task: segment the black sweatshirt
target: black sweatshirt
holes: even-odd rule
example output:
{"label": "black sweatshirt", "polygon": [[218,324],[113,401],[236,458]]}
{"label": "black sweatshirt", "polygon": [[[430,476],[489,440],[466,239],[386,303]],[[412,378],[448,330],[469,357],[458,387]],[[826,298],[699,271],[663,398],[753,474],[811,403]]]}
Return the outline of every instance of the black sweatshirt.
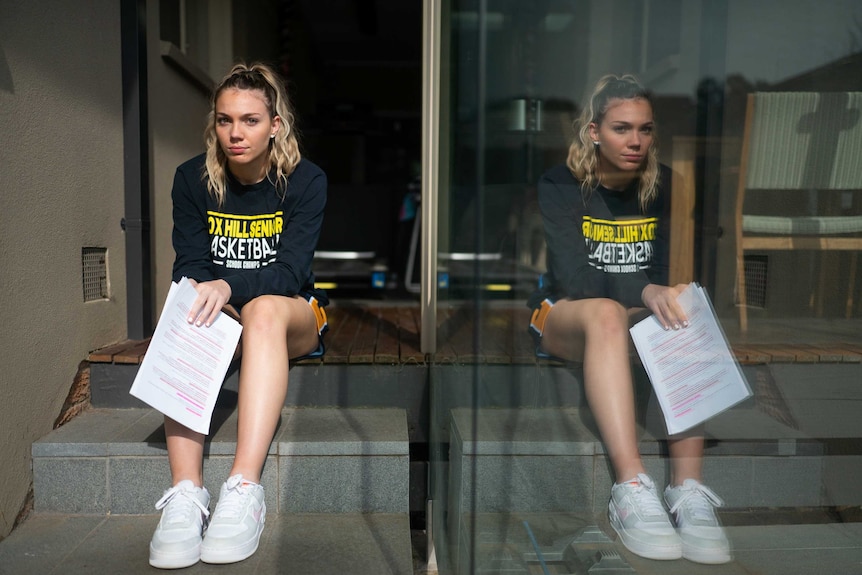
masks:
{"label": "black sweatshirt", "polygon": [[636,181],[624,191],[612,191],[600,185],[586,200],[581,186],[566,165],[559,165],[544,173],[538,184],[538,200],[543,219],[547,248],[547,273],[543,275],[540,287],[528,299],[528,306],[535,309],[546,297],[554,301],[561,299],[612,298],[627,307],[643,307],[642,290],[650,283],[666,285],[668,280],[669,224],[671,171],[665,166],[660,166],[658,195],[643,214],[639,206]]}
{"label": "black sweatshirt", "polygon": [[326,199],[327,181],[324,172],[310,161],[302,159],[288,179],[287,189],[281,195],[271,181],[273,175],[254,185],[242,185],[229,173],[224,203],[221,207],[208,192],[205,181],[205,155],[200,155],[177,167],[172,190],[173,212],[173,245],[176,255],[172,276],[175,282],[185,276],[200,282],[223,278],[231,287],[230,304],[241,305],[260,295],[313,295],[324,305],[329,302],[324,291],[315,288],[311,266],[321,227]]}

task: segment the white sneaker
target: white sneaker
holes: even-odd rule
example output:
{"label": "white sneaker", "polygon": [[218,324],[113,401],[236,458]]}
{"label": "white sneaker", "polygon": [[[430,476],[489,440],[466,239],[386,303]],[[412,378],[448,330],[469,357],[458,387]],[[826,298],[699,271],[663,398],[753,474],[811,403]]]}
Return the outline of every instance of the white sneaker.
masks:
{"label": "white sneaker", "polygon": [[231,563],[240,561],[252,555],[257,549],[264,526],[266,509],[264,498],[264,490],[261,485],[242,480],[242,475],[234,475],[227,480],[221,489],[219,499],[201,547],[201,561],[208,563]]}
{"label": "white sneaker", "polygon": [[609,503],[609,516],[611,525],[617,533],[625,547],[635,554],[646,558],[660,560],[674,560],[682,557],[682,543],[664,508],[651,478],[642,473],[632,480],[613,486]]}
{"label": "white sneaker", "polygon": [[723,505],[722,501],[712,490],[693,479],[686,479],[681,486],[673,487],[668,486],[665,490],[665,498],[682,541],[683,557],[693,562],[709,564],[721,564],[731,561],[730,544],[716,514],[714,508]]}
{"label": "white sneaker", "polygon": [[209,515],[208,507],[210,496],[205,488],[195,486],[191,480],[184,480],[165,492],[162,498],[155,505],[156,509],[162,510],[162,515],[150,543],[149,564],[154,567],[166,569],[184,568],[197,563],[201,554],[202,533],[206,526],[206,519]]}

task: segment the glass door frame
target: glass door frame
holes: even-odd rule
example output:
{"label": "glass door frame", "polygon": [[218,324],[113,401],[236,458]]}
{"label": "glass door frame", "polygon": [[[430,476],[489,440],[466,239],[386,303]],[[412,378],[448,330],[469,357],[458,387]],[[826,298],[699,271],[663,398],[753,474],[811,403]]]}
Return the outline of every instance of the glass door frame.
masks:
{"label": "glass door frame", "polygon": [[442,78],[440,64],[442,58],[441,39],[442,0],[423,0],[422,78],[422,117],[421,208],[421,250],[420,311],[421,315],[420,336],[420,351],[426,354],[436,353],[437,266],[438,190],[439,186],[441,105],[440,100]]}

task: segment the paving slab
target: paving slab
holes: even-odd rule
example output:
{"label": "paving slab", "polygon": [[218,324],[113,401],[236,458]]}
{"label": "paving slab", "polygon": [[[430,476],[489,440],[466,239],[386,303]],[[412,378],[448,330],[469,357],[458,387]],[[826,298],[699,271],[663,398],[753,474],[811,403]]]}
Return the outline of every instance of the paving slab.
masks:
{"label": "paving slab", "polygon": [[[336,575],[405,575],[413,572],[409,520],[407,514],[348,514],[335,516],[327,514],[269,514],[258,552],[247,560],[227,566],[199,563],[181,572],[190,575],[215,573],[237,575],[249,574]],[[131,575],[165,573],[148,565],[148,544],[159,515],[122,515],[103,517],[68,515],[34,514],[0,544],[0,575],[91,575],[95,573]]]}
{"label": "paving slab", "polygon": [[49,573],[64,561],[70,555],[74,553],[89,536],[108,520],[105,516],[86,516],[34,514],[18,527],[6,538],[0,541],[0,575],[15,575],[44,574]]}
{"label": "paving slab", "polygon": [[[822,573],[832,575],[862,575],[862,523],[786,525],[751,525],[726,527],[731,542],[733,561],[723,565],[702,565],[683,559],[672,561],[653,561],[636,556],[622,546],[603,514],[510,513],[506,514],[477,514],[469,519],[474,536],[461,539],[457,548],[437,547],[437,559],[446,575],[492,574],[507,573],[522,575],[542,572],[538,558],[537,547],[551,573],[565,574],[585,572],[590,560],[600,552],[620,555],[638,575],[810,575]],[[587,529],[592,529],[604,536],[604,542],[571,545]],[[582,570],[571,560],[574,556],[581,561]]]}
{"label": "paving slab", "polygon": [[782,525],[765,527],[751,526],[736,527],[729,530],[737,561],[754,573],[790,575],[832,574],[849,575],[862,575],[862,523],[847,524],[799,525]]}

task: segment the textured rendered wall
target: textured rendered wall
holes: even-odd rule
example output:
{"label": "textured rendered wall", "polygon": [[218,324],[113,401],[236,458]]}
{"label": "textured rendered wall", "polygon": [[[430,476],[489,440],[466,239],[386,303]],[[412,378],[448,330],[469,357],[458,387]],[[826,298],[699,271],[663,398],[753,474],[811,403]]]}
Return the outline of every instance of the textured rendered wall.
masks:
{"label": "textured rendered wall", "polygon": [[194,81],[176,65],[161,55],[161,44],[158,27],[159,17],[157,0],[150,0],[147,4],[147,28],[150,131],[151,153],[151,183],[153,287],[156,318],[160,312],[170,286],[174,254],[171,242],[172,218],[172,206],[170,194],[176,166],[205,150],[203,133],[209,108],[209,89]]}
{"label": "textured rendered wall", "polygon": [[[123,213],[123,179],[122,100],[119,2],[111,0],[31,2],[0,0],[0,124],[3,130],[0,161],[0,292],[4,295],[0,313],[0,511],[0,538],[8,534],[27,494],[31,482],[30,443],[51,431],[79,365],[90,350],[126,338],[126,300],[124,238],[119,223]],[[107,247],[110,294],[109,300],[83,303],[81,247]]]}

